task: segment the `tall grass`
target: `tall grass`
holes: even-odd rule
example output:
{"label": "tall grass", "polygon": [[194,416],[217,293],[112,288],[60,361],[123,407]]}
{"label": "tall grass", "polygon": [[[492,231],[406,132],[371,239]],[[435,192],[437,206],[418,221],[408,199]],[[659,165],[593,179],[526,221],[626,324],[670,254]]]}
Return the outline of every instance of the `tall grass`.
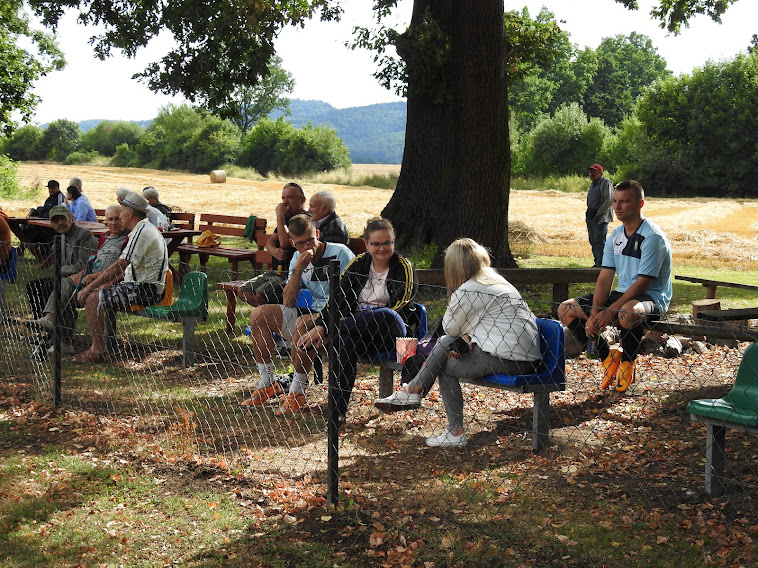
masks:
{"label": "tall grass", "polygon": [[305,183],[338,185],[358,187],[364,186],[381,189],[395,189],[399,175],[393,172],[387,173],[369,172],[363,173],[355,172],[351,169],[336,170],[325,172],[314,172],[293,176],[286,176],[273,172],[264,177],[259,174],[255,169],[242,167],[231,164],[222,165],[228,176],[256,181],[267,180],[296,181]]}
{"label": "tall grass", "polygon": [[511,188],[518,190],[548,190],[550,189],[570,193],[581,193],[587,191],[590,183],[589,178],[585,176],[575,175],[565,175],[563,176],[551,175],[544,178],[532,177],[515,177],[511,179]]}

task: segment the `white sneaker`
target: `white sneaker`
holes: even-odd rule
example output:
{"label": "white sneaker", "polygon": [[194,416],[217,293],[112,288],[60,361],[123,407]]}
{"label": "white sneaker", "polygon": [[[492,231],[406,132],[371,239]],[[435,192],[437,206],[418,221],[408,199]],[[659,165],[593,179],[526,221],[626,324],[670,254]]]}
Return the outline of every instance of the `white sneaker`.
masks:
{"label": "white sneaker", "polygon": [[[61,355],[66,356],[73,355],[74,351],[73,344],[70,342],[61,342]],[[55,351],[54,345],[47,349],[48,354],[52,355]]]}
{"label": "white sneaker", "polygon": [[404,391],[396,391],[387,397],[376,400],[374,404],[375,407],[384,412],[391,412],[412,409],[420,407],[421,403],[421,395],[417,393],[408,393]]}
{"label": "white sneaker", "polygon": [[436,437],[431,437],[426,440],[426,445],[430,447],[462,447],[466,445],[468,441],[465,433],[460,435],[454,435],[447,430],[444,433]]}

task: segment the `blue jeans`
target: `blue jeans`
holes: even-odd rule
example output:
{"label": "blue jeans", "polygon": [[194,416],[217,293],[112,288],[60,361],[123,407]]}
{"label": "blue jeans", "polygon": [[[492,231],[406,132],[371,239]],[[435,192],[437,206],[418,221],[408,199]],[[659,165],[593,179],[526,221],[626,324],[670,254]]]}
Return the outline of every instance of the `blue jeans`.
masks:
{"label": "blue jeans", "polygon": [[594,220],[587,220],[586,223],[588,231],[589,242],[591,246],[594,262],[594,266],[602,266],[603,249],[604,249],[607,234],[608,222],[597,222]]}
{"label": "blue jeans", "polygon": [[341,347],[337,372],[338,380],[337,398],[336,402],[339,415],[345,416],[357,374],[357,361],[360,356],[372,355],[380,352],[395,351],[395,338],[405,336],[407,332],[405,323],[398,313],[387,307],[370,310],[362,310],[342,320],[340,326]]}

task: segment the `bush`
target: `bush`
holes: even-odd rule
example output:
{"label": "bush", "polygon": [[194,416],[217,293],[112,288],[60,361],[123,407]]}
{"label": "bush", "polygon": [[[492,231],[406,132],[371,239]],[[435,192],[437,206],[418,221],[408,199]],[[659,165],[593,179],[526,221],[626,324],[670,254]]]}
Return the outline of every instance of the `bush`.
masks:
{"label": "bush", "polygon": [[11,159],[19,161],[40,160],[46,158],[40,148],[40,142],[44,133],[39,127],[31,125],[25,125],[15,131],[12,137],[6,141],[4,151]]}
{"label": "bush", "polygon": [[198,173],[205,173],[225,163],[236,159],[239,146],[239,130],[230,122],[211,115],[205,111],[192,108],[187,105],[169,105],[162,109],[145,132],[136,147],[136,151],[140,164],[163,169],[175,169],[188,170]]}
{"label": "bush", "polygon": [[598,161],[611,131],[597,118],[588,119],[577,103],[558,108],[554,116],[540,121],[532,132],[522,138],[517,154],[515,174],[545,176],[552,174],[561,175],[571,174],[584,175],[588,165]]}
{"label": "bush", "polygon": [[122,144],[127,144],[132,147],[136,146],[143,135],[144,131],[140,125],[134,122],[122,121],[102,121],[82,136],[82,144],[84,149],[98,152],[101,155],[110,157],[115,155],[118,147]]}
{"label": "bush", "polygon": [[69,154],[79,149],[81,142],[80,136],[81,132],[78,124],[66,119],[61,119],[50,123],[44,131],[39,143],[40,153],[43,159],[48,159],[56,161],[63,162]]}
{"label": "bush", "polygon": [[10,158],[6,155],[0,154],[0,197],[8,199],[18,199],[21,195],[21,189],[17,179],[17,164]]}
{"label": "bush", "polygon": [[311,172],[321,172],[350,167],[349,151],[333,129],[323,126],[314,126],[309,123],[299,130],[281,117],[275,121],[263,118],[244,138],[238,164],[243,166],[254,167],[262,176],[274,171],[286,176],[301,175]]}
{"label": "bush", "polygon": [[109,164],[116,167],[136,167],[139,165],[137,153],[129,144],[123,143],[118,145],[114,155]]}
{"label": "bush", "polygon": [[103,157],[99,153],[95,151],[77,150],[77,151],[70,153],[66,158],[64,162],[67,165],[88,165],[94,162],[102,161]]}

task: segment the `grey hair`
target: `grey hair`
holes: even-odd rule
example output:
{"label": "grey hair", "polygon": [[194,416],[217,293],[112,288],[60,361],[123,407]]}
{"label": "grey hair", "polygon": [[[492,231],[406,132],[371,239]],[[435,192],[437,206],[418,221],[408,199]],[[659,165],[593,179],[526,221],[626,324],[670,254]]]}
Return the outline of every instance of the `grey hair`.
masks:
{"label": "grey hair", "polygon": [[119,187],[116,191],[116,193],[117,197],[124,198],[131,190],[127,188],[123,187]]}
{"label": "grey hair", "polygon": [[147,198],[148,197],[152,197],[156,199],[159,199],[159,194],[157,190],[157,189],[152,186],[148,186],[143,189],[142,193],[143,197]]}
{"label": "grey hair", "polygon": [[72,177],[69,183],[70,186],[76,186],[82,192],[83,184],[82,180],[78,177]]}
{"label": "grey hair", "polygon": [[333,194],[325,189],[314,194],[312,197],[317,197],[321,199],[328,207],[332,213],[336,208],[336,200]]}
{"label": "grey hair", "polygon": [[107,207],[104,212],[107,219],[109,212],[110,211],[114,210],[120,213],[120,206],[117,204],[112,204]]}

